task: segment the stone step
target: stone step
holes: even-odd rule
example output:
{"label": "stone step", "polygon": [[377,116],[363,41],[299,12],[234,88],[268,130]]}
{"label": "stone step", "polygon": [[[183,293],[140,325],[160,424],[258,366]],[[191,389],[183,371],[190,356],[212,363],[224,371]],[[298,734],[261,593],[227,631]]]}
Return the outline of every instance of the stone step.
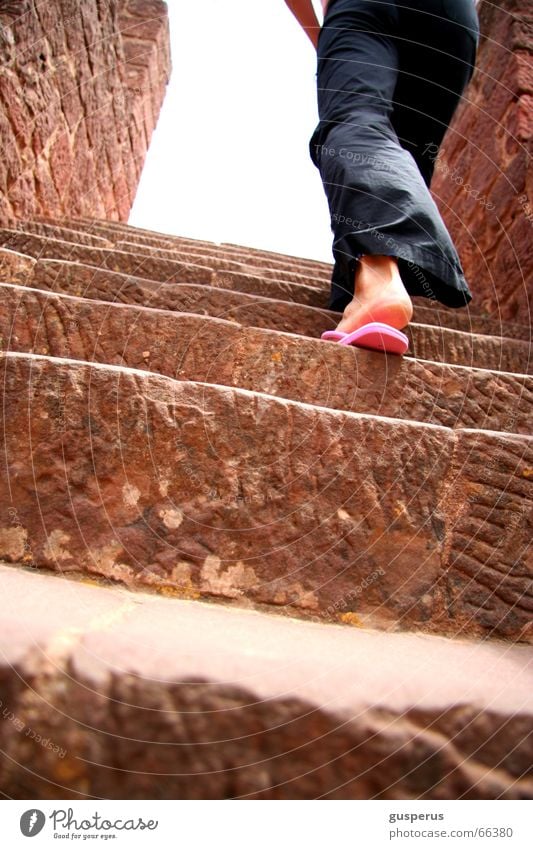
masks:
{"label": "stone step", "polygon": [[[177,246],[190,261],[210,266],[212,254],[224,261],[235,259],[256,266],[256,274],[261,276],[263,267],[297,270],[310,269],[314,281],[311,294],[312,301],[295,299],[299,303],[312,302],[314,306],[326,308],[329,295],[331,267],[322,263],[260,251],[255,251],[251,257],[247,252],[235,253],[230,246],[176,237],[166,237],[113,222],[100,223],[73,221],[68,224],[83,234],[88,227],[110,241],[122,238],[130,243],[152,244],[156,247],[167,247]],[[532,335],[531,326],[499,321],[484,314],[474,304],[465,309],[451,309],[423,297],[414,297],[414,323],[432,324],[458,330],[525,340],[531,343]],[[330,313],[338,321],[339,313]],[[317,285],[320,289],[320,296],[315,289]],[[322,278],[322,283],[317,283],[317,278]],[[283,297],[290,298],[290,292]],[[144,235],[138,236],[138,231]]]}
{"label": "stone step", "polygon": [[[204,242],[142,230],[119,222],[98,222],[96,229],[100,231],[102,236],[117,241],[122,237],[127,241],[157,248],[175,248],[197,252],[206,258],[212,252],[221,258],[236,257],[249,264],[256,263],[259,269],[267,263],[276,268],[275,262],[287,263],[292,270],[302,268],[311,270],[313,277],[322,280],[322,287],[329,295],[332,265],[304,259],[223,243]],[[453,329],[458,329],[468,332],[485,333],[532,341],[531,325],[501,321],[487,313],[473,301],[467,308],[455,309],[447,307],[436,301],[421,297],[414,297],[415,313],[414,320],[419,323],[437,324]],[[95,223],[87,220],[83,224],[74,222],[71,226],[86,227]]]}
{"label": "stone step", "polygon": [[175,378],[248,389],[322,407],[439,424],[452,428],[469,427],[531,435],[533,431],[533,377],[389,356],[352,347],[339,346],[290,334],[250,328],[222,319],[87,299],[0,283],[0,336],[2,349],[139,368]]}
{"label": "stone step", "polygon": [[171,260],[113,249],[100,248],[73,243],[16,230],[0,229],[0,247],[39,259],[58,259],[81,263],[99,268],[139,277],[163,284],[178,283],[194,283],[278,298],[314,306],[323,306],[328,297],[323,290],[300,283],[265,278],[248,273],[212,268],[208,266]]}
{"label": "stone step", "polygon": [[317,278],[329,283],[333,264],[320,261],[224,242],[219,243],[166,234],[147,230],[118,222],[109,222],[101,220],[74,219],[68,221],[69,227],[85,232],[93,232],[115,242],[121,239],[132,241],[140,245],[195,251],[205,255],[212,255],[219,258],[229,258],[247,262],[259,268],[265,267],[292,270],[304,269]]}
{"label": "stone step", "polygon": [[[104,270],[78,263],[53,260],[40,260],[28,267],[28,261],[22,256],[21,273],[16,270],[16,254],[4,250],[14,268],[13,276],[9,276],[9,268],[2,274],[2,254],[0,250],[0,279],[89,298],[134,304],[181,312],[190,312],[224,318],[242,324],[311,337],[318,341],[323,330],[335,327],[339,319],[336,313],[292,303],[204,285],[160,283]],[[533,349],[523,341],[454,331],[430,325],[419,325],[412,323],[407,330],[411,347],[406,357],[528,375],[533,372]]]}
{"label": "stone step", "polygon": [[527,342],[530,348],[533,341],[533,336],[531,326],[516,323],[500,321],[494,318],[475,312],[470,306],[465,309],[456,309],[446,308],[442,304],[434,303],[422,298],[412,297],[414,308],[413,321],[423,324],[430,324],[452,330],[453,329],[460,331],[519,340]]}
{"label": "stone step", "polygon": [[0,281],[21,285],[32,285],[38,261],[32,257],[18,252],[0,248]]}
{"label": "stone step", "polygon": [[0,693],[5,719],[0,725],[0,789],[12,798],[225,799],[530,799],[532,795],[533,660],[531,647],[403,634],[386,634],[335,625],[324,625],[94,585],[3,565],[0,569],[2,591]]}
{"label": "stone step", "polygon": [[[98,238],[120,251],[203,265],[222,270],[233,270],[286,281],[312,285],[323,290],[329,290],[331,268],[326,265],[327,271],[315,267],[315,263],[309,260],[306,268],[302,271],[302,263],[295,258],[286,260],[266,257],[260,252],[257,257],[249,255],[244,248],[239,252],[229,251],[223,246],[218,246],[214,243],[195,242],[191,240],[180,240],[180,244],[175,244],[167,239],[153,238],[149,244],[144,237],[136,237],[127,230],[112,231],[106,225],[90,227],[94,238]],[[77,231],[73,228],[69,231],[71,235],[66,239],[64,226],[37,223],[34,228],[21,225],[20,229],[29,232],[38,232],[38,228],[46,225],[49,229],[48,235],[53,238],[76,242],[76,231],[84,235],[84,230],[80,224]]]}
{"label": "stone step", "polygon": [[533,346],[523,341],[451,330],[430,325],[419,325],[412,323],[404,330],[410,341],[410,349],[408,356],[419,359],[485,369],[522,374],[533,374]]}
{"label": "stone step", "polygon": [[1,359],[6,467],[1,499],[0,557],[12,563],[30,562],[37,567],[100,576],[136,588],[150,587],[177,595],[225,599],[237,604],[391,630],[415,630],[459,636],[494,636],[527,642],[532,636],[533,438],[524,436],[446,427],[316,407],[241,389],[182,381],[126,368],[8,352]]}
{"label": "stone step", "polygon": [[[180,250],[197,251],[204,256],[211,254],[224,258],[237,257],[248,263],[256,262],[260,268],[265,265],[265,257],[268,264],[288,262],[290,269],[301,268],[311,269],[314,278],[321,278],[324,290],[329,294],[332,264],[319,262],[226,243],[216,243],[183,238],[141,229],[119,222],[108,222],[82,219],[73,221],[70,226],[82,229],[89,228],[116,242],[122,238],[128,241],[158,248],[176,248]],[[527,324],[518,324],[511,322],[502,322],[484,311],[474,300],[466,309],[451,309],[436,301],[421,297],[414,297],[415,311],[415,321],[422,323],[434,323],[461,330],[487,333],[531,340],[531,327]],[[416,315],[416,310],[420,310],[420,315]]]}
{"label": "stone step", "polygon": [[115,242],[115,248],[121,251],[135,253],[140,255],[184,262],[194,262],[211,267],[217,270],[226,270],[255,275],[259,275],[263,278],[311,286],[325,292],[329,292],[329,278],[325,280],[315,277],[310,273],[302,273],[302,269],[291,269],[275,267],[269,264],[259,268],[254,264],[245,259],[241,261],[234,259],[230,259],[226,256],[215,257],[211,254],[199,253],[184,249],[169,248],[141,245],[133,241],[122,239]]}
{"label": "stone step", "polygon": [[88,233],[80,229],[72,229],[61,222],[49,223],[31,220],[31,221],[20,221],[16,229],[23,232],[74,243],[89,246],[108,248],[114,248],[114,241],[98,235]]}

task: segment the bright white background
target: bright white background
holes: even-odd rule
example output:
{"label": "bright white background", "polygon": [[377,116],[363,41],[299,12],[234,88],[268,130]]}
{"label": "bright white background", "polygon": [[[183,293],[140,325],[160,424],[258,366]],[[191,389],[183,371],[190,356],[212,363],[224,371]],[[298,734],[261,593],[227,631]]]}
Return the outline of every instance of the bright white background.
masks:
{"label": "bright white background", "polygon": [[[225,241],[331,262],[331,235],[327,205],[319,173],[309,158],[308,142],[318,120],[316,104],[316,52],[283,0],[168,0],[173,70],[159,121],[152,140],[129,223],[141,227],[204,240]],[[323,21],[320,2],[315,3],[319,22]]]}

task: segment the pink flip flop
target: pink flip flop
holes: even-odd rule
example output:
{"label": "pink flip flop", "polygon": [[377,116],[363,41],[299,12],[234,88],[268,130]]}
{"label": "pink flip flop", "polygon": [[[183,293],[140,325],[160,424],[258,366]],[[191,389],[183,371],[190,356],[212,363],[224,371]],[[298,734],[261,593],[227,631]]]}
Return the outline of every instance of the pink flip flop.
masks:
{"label": "pink flip flop", "polygon": [[338,342],[340,344],[347,345],[351,344],[368,349],[401,355],[407,351],[409,342],[408,337],[400,331],[386,324],[379,322],[371,322],[349,333],[335,330],[326,331],[321,335],[321,339]]}

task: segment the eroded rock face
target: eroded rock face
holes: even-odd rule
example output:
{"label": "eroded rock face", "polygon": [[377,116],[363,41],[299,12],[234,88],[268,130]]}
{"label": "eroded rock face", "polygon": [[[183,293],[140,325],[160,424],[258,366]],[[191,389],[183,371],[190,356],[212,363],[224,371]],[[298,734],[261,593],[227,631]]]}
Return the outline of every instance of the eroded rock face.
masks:
{"label": "eroded rock face", "polygon": [[0,220],[3,224],[37,214],[68,215],[85,214],[127,220],[133,200],[150,138],[158,117],[170,71],[169,42],[166,4],[157,0],[141,4],[132,0],[113,0],[109,2],[57,0],[36,4],[25,1],[0,6],[0,134],[2,139],[3,165],[0,169]]}
{"label": "eroded rock face", "polygon": [[[188,382],[177,383],[149,373],[8,353],[2,362],[5,402],[11,413],[5,421],[7,471],[2,503],[5,533],[18,526],[25,539],[6,535],[0,556],[17,563],[24,545],[26,562],[56,570],[98,574],[134,587],[152,586],[193,597],[214,596],[245,604],[269,604],[301,614],[337,620],[343,617],[386,628],[419,629],[449,633],[486,633],[526,639],[531,607],[531,479],[533,440],[527,437],[447,428],[319,408],[238,389]],[[505,491],[495,506],[495,492]],[[8,518],[15,505],[17,521]]]}
{"label": "eroded rock face", "polygon": [[0,725],[0,745],[6,756],[0,762],[0,784],[15,798],[223,798],[454,799],[531,798],[533,791],[531,647],[451,640],[419,635],[387,634],[344,627],[298,622],[268,615],[103,588],[0,565],[0,581],[6,601],[0,615],[0,698],[6,713]]}
{"label": "eroded rock face", "polygon": [[460,255],[466,277],[472,283],[475,301],[496,317],[529,323],[533,302],[533,187],[531,163],[533,148],[533,77],[531,71],[533,32],[531,25],[531,3],[527,0],[504,0],[497,4],[481,0],[478,9],[481,33],[476,70],[463,99],[444,138],[436,164],[432,189]]}

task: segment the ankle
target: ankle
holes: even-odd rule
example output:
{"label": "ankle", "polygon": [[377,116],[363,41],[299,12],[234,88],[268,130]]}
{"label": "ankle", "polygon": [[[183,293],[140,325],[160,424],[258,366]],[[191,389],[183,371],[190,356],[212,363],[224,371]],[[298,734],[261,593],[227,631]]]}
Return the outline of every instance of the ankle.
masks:
{"label": "ankle", "polygon": [[371,292],[377,288],[381,290],[386,286],[401,282],[398,265],[396,258],[385,255],[363,255],[360,259],[355,274],[355,284],[357,293],[364,295],[367,292]]}

